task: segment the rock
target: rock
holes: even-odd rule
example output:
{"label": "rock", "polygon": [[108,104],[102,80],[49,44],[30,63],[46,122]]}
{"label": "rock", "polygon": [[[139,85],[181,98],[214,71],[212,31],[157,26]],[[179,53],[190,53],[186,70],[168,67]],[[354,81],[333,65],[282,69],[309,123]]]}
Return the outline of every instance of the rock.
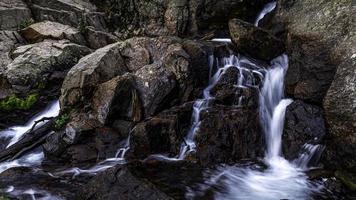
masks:
{"label": "rock", "polygon": [[290,160],[297,158],[302,149],[304,144],[321,144],[325,137],[327,132],[324,117],[324,112],[320,107],[304,103],[303,101],[299,100],[295,101],[287,107],[285,118],[285,124],[283,136],[283,145],[283,153],[286,158]]}
{"label": "rock", "polygon": [[119,165],[99,174],[91,180],[88,184],[81,188],[77,194],[75,199],[87,200],[88,199],[109,200],[126,199],[167,200],[173,200],[173,199],[160,190],[146,179],[136,176],[135,172],[132,168],[125,166],[121,166]]}
{"label": "rock", "polygon": [[31,89],[39,86],[39,84],[46,84],[51,73],[55,71],[64,71],[72,66],[83,56],[91,52],[89,49],[85,47],[71,43],[65,40],[57,41],[48,40],[43,42],[19,47],[12,53],[14,58],[13,62],[7,66],[7,68],[3,75],[3,76],[14,89],[21,92],[25,92]]}
{"label": "rock", "polygon": [[65,131],[60,131],[53,134],[47,139],[43,146],[45,157],[44,163],[47,167],[60,164],[69,167],[77,167],[84,166],[82,167],[92,166],[97,161],[102,161],[106,159],[115,157],[118,149],[122,147],[122,142],[126,140],[128,133],[119,132],[114,129],[106,127],[94,128],[87,127],[87,129],[81,126],[82,129],[73,130],[75,125],[73,123],[68,125]]}
{"label": "rock", "polygon": [[321,104],[324,98],[326,93],[332,82],[337,68],[344,61],[343,54],[349,52],[351,53],[346,58],[351,59],[353,46],[350,43],[355,40],[352,34],[355,26],[353,22],[353,16],[355,9],[351,0],[339,1],[340,2],[316,1],[310,2],[308,1],[292,2],[285,0],[279,0],[275,18],[276,24],[285,24],[285,29],[287,54],[289,55],[289,68],[286,77],[286,88],[288,94],[297,98],[311,102]]}
{"label": "rock", "polygon": [[[10,52],[18,46],[24,44],[25,41],[24,40],[17,32],[13,31],[0,31],[0,74],[4,72],[6,70],[6,66],[12,62],[12,60],[10,56]],[[0,99],[1,97],[3,95],[0,95]]]}
{"label": "rock", "polygon": [[158,64],[152,64],[143,67],[137,71],[136,71],[135,75],[135,79],[139,93],[143,103],[144,111],[146,117],[151,116],[155,114],[159,111],[163,109],[168,103],[169,105],[170,100],[175,98],[174,90],[176,87],[176,82],[175,77],[173,73],[165,69],[162,65]]}
{"label": "rock", "polygon": [[100,31],[95,30],[93,27],[86,27],[85,32],[84,34],[90,48],[94,49],[98,49],[106,46],[110,44],[114,43],[118,41],[118,38],[115,36],[111,34],[106,32]]}
{"label": "rock", "polygon": [[12,186],[14,190],[8,194],[8,195],[14,199],[28,199],[29,195],[28,192],[31,188],[35,195],[51,199],[65,198],[72,199],[77,187],[81,185],[80,183],[76,182],[63,181],[63,180],[51,176],[47,173],[42,171],[32,169],[28,167],[18,167],[9,169],[0,174],[0,187],[6,189]]}
{"label": "rock", "polygon": [[142,116],[141,105],[141,101],[137,90],[134,81],[134,77],[130,74],[124,74],[124,75],[116,77],[109,81],[99,85],[94,93],[92,106],[97,119],[103,124],[107,124],[110,120],[115,119],[123,119],[132,121],[137,122],[141,120]]}
{"label": "rock", "polygon": [[193,103],[188,103],[183,105],[171,108],[148,120],[140,123],[135,126],[131,135],[130,142],[130,149],[127,157],[130,159],[144,159],[148,156],[152,154],[167,154],[173,157],[179,153],[180,146],[183,141],[184,134],[186,134],[190,128],[191,122],[192,107]]}
{"label": "rock", "polygon": [[244,108],[235,108],[228,106],[215,105],[204,110],[201,114],[201,123],[196,135],[195,141],[197,146],[195,155],[200,164],[204,166],[209,166],[213,164],[234,162],[243,159],[255,159],[264,155],[264,149],[265,145],[259,122],[258,111]]}
{"label": "rock", "polygon": [[355,82],[356,78],[355,73],[355,29],[354,16],[356,11],[351,0],[340,1],[336,2],[322,1],[300,1],[291,3],[290,1],[280,0],[275,19],[277,23],[285,24],[287,53],[289,56],[289,68],[285,79],[287,92],[290,96],[324,106],[327,123],[329,126],[330,136],[326,142],[327,148],[326,161],[329,167],[340,167],[347,168],[356,166],[356,161],[355,156],[356,150],[355,101],[356,97],[355,92]]}
{"label": "rock", "polygon": [[41,22],[30,25],[31,26],[24,28],[26,29],[21,30],[21,34],[27,41],[31,43],[35,43],[40,42],[46,39],[50,39],[59,40],[66,39],[71,41],[71,42],[83,45],[87,44],[84,38],[78,29],[65,25],[55,22],[47,21],[43,21],[45,22]]}
{"label": "rock", "polygon": [[240,52],[262,60],[269,61],[284,53],[285,49],[283,42],[270,33],[260,28],[256,27],[252,24],[248,23],[238,19],[234,19],[229,21],[230,34],[233,42],[235,43],[237,47]]}
{"label": "rock", "polygon": [[50,0],[46,1],[42,0],[32,0],[30,3],[30,7],[36,21],[44,21],[46,20],[55,22],[76,27],[82,26],[83,29],[86,26],[92,26],[96,29],[101,31],[106,30],[106,23],[104,13],[96,12],[96,7],[87,0]]}
{"label": "rock", "polygon": [[2,0],[0,3],[0,30],[17,30],[23,28],[22,26],[24,26],[32,21],[30,9],[27,6],[22,0]]}
{"label": "rock", "polygon": [[116,43],[107,46],[103,48],[99,49],[93,53],[81,59],[78,64],[71,68],[66,77],[63,83],[61,91],[62,94],[60,99],[62,108],[64,109],[67,107],[75,105],[91,97],[97,85],[108,81],[116,76],[123,74],[127,71],[124,61],[120,54],[120,43]]}
{"label": "rock", "polygon": [[257,14],[269,0],[257,1],[237,1],[223,0],[219,1],[215,0],[199,0],[195,1],[181,0],[158,1],[148,2],[141,0],[132,1],[130,0],[124,0],[119,3],[115,1],[109,0],[102,1],[94,0],[94,5],[95,3],[101,12],[105,11],[109,13],[108,20],[112,29],[116,30],[115,33],[120,39],[126,39],[135,36],[186,36],[190,37],[199,35],[216,29],[223,30],[227,30],[227,25],[226,20],[232,18],[232,16],[241,18],[248,21],[253,22]]}

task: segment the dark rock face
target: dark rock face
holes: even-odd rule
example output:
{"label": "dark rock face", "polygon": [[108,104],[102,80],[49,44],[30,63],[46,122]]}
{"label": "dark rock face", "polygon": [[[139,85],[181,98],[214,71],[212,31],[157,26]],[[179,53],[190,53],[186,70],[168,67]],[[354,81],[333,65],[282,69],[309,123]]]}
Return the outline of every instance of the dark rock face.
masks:
{"label": "dark rock face", "polygon": [[230,34],[233,42],[235,43],[237,47],[240,52],[251,56],[260,59],[264,60],[269,61],[285,52],[284,43],[272,34],[260,28],[256,27],[252,24],[243,21],[238,19],[234,19],[229,21]]}
{"label": "dark rock face", "polygon": [[290,160],[297,158],[304,144],[318,144],[322,143],[326,135],[327,130],[326,129],[323,110],[317,106],[307,104],[301,101],[295,101],[287,107],[285,118],[285,124],[283,136],[283,153],[286,158]]}
{"label": "dark rock face", "polygon": [[169,200],[173,199],[161,191],[155,186],[153,184],[142,178],[135,176],[135,172],[128,167],[124,166],[117,166],[106,171],[98,175],[94,178],[78,192],[75,199],[82,200],[90,199],[107,200],[135,199],[158,200]]}
{"label": "dark rock face", "polygon": [[[287,52],[290,60],[290,65],[286,77],[286,89],[288,94],[296,98],[324,106],[327,123],[330,128],[330,137],[327,142],[327,144],[333,152],[329,152],[328,160],[333,163],[340,163],[334,166],[352,167],[356,165],[356,162],[353,155],[356,151],[355,140],[355,89],[355,58],[354,54],[355,50],[355,24],[352,16],[355,15],[355,8],[350,0],[334,2],[322,1],[315,1],[311,2],[307,1],[293,2],[281,0],[275,18],[278,24],[285,24],[287,36],[286,39]],[[340,161],[340,159],[348,161]]]}
{"label": "dark rock face", "polygon": [[204,166],[209,166],[212,164],[233,162],[242,159],[255,159],[263,156],[265,145],[259,122],[258,113],[256,110],[242,109],[216,105],[215,107],[209,108],[201,114],[202,121],[196,137],[197,150],[196,155],[199,162]]}
{"label": "dark rock face", "polygon": [[179,153],[180,146],[183,141],[184,135],[189,129],[191,124],[191,120],[192,110],[193,103],[186,103],[186,104],[169,109],[150,119],[135,126],[131,136],[129,158],[133,158],[144,159],[148,156],[152,154],[167,154],[173,157]]}

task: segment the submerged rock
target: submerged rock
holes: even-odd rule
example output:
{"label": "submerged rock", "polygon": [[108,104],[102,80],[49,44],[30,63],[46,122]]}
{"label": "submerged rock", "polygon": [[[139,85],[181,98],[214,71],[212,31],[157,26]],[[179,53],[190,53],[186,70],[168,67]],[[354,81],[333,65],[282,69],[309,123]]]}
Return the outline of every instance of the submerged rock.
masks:
{"label": "submerged rock", "polygon": [[229,21],[230,34],[233,42],[235,43],[237,47],[240,52],[262,60],[269,61],[284,53],[285,49],[283,42],[267,31],[260,28],[256,27],[252,24],[243,21],[238,19],[234,19]]}

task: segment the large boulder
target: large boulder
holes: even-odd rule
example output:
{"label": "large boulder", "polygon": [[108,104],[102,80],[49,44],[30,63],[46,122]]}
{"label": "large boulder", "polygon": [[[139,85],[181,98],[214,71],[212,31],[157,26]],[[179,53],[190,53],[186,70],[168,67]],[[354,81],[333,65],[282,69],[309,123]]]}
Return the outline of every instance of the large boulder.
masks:
{"label": "large boulder", "polygon": [[22,28],[32,21],[30,9],[27,6],[22,0],[2,0],[0,3],[0,30],[17,30]]}
{"label": "large boulder", "polygon": [[[355,39],[353,34],[355,25],[354,18],[355,9],[352,0],[345,0],[336,2],[332,2],[323,0],[313,1],[297,1],[279,0],[275,18],[276,24],[285,24],[285,34],[287,53],[289,56],[289,68],[286,77],[286,85],[287,93],[297,98],[309,101],[315,103],[321,104],[333,80],[337,68],[343,62],[345,58],[351,59],[353,45],[344,45],[352,43]],[[350,56],[344,55],[350,52]]]}
{"label": "large boulder", "polygon": [[315,145],[323,143],[327,132],[326,127],[323,110],[317,106],[304,103],[303,101],[297,100],[288,106],[286,111],[285,118],[285,124],[283,136],[283,153],[286,158],[290,160],[297,158],[301,152],[303,145],[307,144],[311,144]]}
{"label": "large boulder", "polygon": [[72,66],[83,56],[91,52],[89,48],[71,43],[65,40],[58,41],[48,40],[43,42],[19,47],[12,52],[14,59],[12,63],[8,65],[2,77],[11,85],[12,89],[22,92],[25,92],[37,87],[41,87],[41,84],[46,84],[50,75],[55,71],[64,71]]}
{"label": "large boulder", "polygon": [[314,1],[294,1],[280,0],[276,15],[276,19],[277,23],[284,23],[286,31],[286,42],[287,52],[289,56],[289,68],[286,77],[286,89],[288,94],[296,98],[321,105],[323,103],[325,111],[327,122],[330,128],[330,137],[327,143],[328,156],[328,160],[333,163],[333,167],[349,167],[356,166],[356,161],[354,157],[356,151],[355,114],[355,101],[356,97],[355,90],[355,82],[356,78],[355,73],[355,22],[354,17],[356,10],[352,0],[346,0],[334,2],[322,0]]}
{"label": "large boulder", "polygon": [[229,21],[230,34],[233,42],[235,43],[237,47],[240,52],[251,56],[259,59],[269,61],[275,58],[284,53],[285,49],[284,44],[281,40],[277,38],[271,33],[267,31],[260,28],[256,27],[252,24],[238,19],[234,19]]}
{"label": "large boulder", "polygon": [[21,34],[28,42],[33,43],[40,42],[46,39],[51,39],[58,40],[65,39],[69,40],[74,43],[85,45],[86,43],[84,38],[78,29],[65,25],[55,22],[48,21],[44,21],[42,22],[36,23],[29,26],[22,30],[21,29]]}
{"label": "large boulder", "polygon": [[197,159],[202,166],[209,166],[212,164],[234,162],[243,159],[256,159],[259,157],[263,157],[264,153],[264,146],[265,146],[263,134],[261,134],[261,130],[259,122],[258,110],[242,108],[235,108],[228,106],[216,105],[205,110],[201,114],[201,122],[198,130],[196,134],[196,143],[197,147],[196,154]]}
{"label": "large boulder", "polygon": [[109,45],[103,48],[99,49],[93,53],[88,55],[80,60],[78,64],[71,68],[66,77],[63,83],[61,91],[61,105],[64,109],[70,106],[76,105],[80,102],[85,100],[91,97],[94,90],[97,85],[108,81],[118,75],[124,74],[127,70],[123,59],[120,54],[120,43],[114,43],[116,44]]}

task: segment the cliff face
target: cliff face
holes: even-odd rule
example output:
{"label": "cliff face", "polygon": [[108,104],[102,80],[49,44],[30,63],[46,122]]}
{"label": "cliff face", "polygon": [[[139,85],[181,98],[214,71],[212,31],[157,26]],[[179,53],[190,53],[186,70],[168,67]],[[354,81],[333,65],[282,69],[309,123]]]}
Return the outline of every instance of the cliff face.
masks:
{"label": "cliff face", "polygon": [[[264,76],[271,60],[285,52],[289,58],[289,67],[285,77],[286,95],[296,100],[287,108],[283,137],[283,153],[287,159],[294,160],[303,150],[303,144],[323,144],[326,148],[321,160],[327,169],[336,170],[342,169],[353,175],[356,164],[356,94],[355,7],[350,0],[331,1],[327,0],[278,0],[276,9],[262,20],[260,28],[253,25],[258,14],[269,0],[52,0],[1,0],[0,5],[0,129],[26,122],[53,100],[60,100],[60,115],[46,127],[50,133],[30,147],[40,147],[44,153],[43,166],[48,170],[70,168],[74,174],[81,173],[78,167],[86,167],[106,161],[124,153],[129,164],[124,165],[116,160],[108,170],[93,177],[80,178],[72,181],[67,174],[50,176],[45,173],[29,172],[24,169],[11,170],[1,174],[0,186],[16,183],[21,185],[30,184],[41,188],[53,181],[60,186],[49,185],[49,190],[70,199],[116,199],[118,195],[124,199],[185,199],[186,184],[198,183],[204,176],[203,170],[224,164],[239,163],[243,160],[257,160],[264,156],[266,139],[261,132],[259,101]],[[198,112],[199,123],[194,140],[194,150],[183,160],[176,163],[164,163],[154,156],[163,154],[171,158],[179,155],[183,144],[191,142],[186,139]],[[0,139],[0,161],[11,155],[19,156],[24,153],[19,146],[14,146],[14,152],[5,149],[7,139]],[[220,79],[214,79],[214,74],[225,64],[233,65],[234,59],[244,60],[239,68],[230,68],[217,73]],[[232,43],[210,41],[217,37],[231,37]],[[34,136],[26,136],[24,140],[32,142],[37,135],[36,131]],[[207,99],[207,105],[196,100],[203,97]],[[342,181],[349,184],[353,182],[343,176]],[[25,181],[21,184],[21,174],[25,174]],[[175,181],[180,183],[174,186],[167,184]],[[214,198],[208,194],[202,198]],[[61,178],[67,182],[60,184]],[[30,182],[32,175],[35,183]]]}

